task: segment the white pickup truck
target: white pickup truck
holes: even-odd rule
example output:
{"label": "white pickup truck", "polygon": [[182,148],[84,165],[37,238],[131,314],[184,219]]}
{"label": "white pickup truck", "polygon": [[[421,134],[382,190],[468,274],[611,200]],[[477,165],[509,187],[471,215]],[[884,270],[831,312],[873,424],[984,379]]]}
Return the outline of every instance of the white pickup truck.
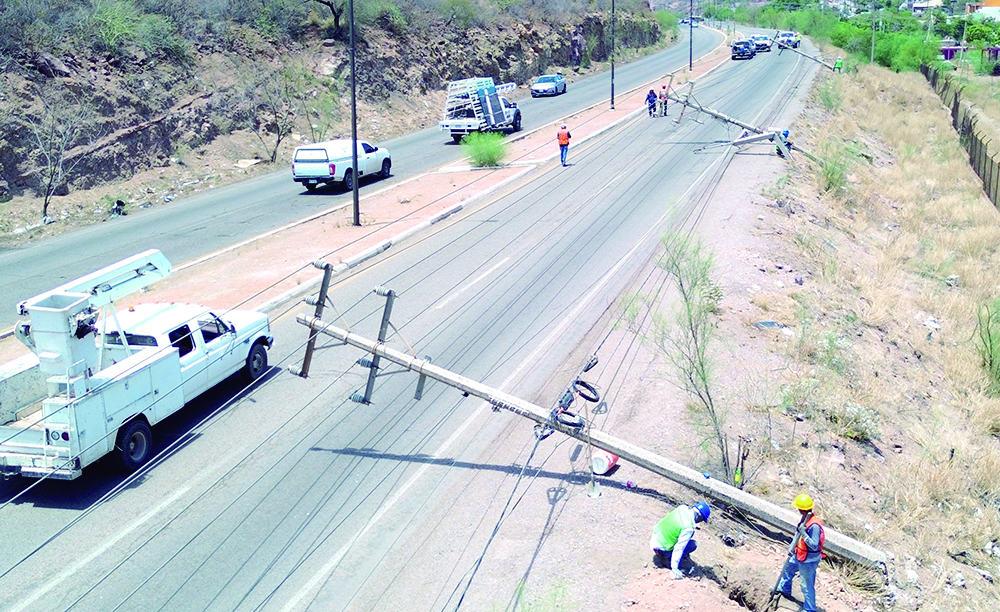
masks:
{"label": "white pickup truck", "polygon": [[[342,183],[347,191],[354,188],[353,164],[350,139],[341,139],[296,147],[294,152],[292,166],[293,180],[302,184],[311,192],[321,184]],[[390,178],[392,164],[390,152],[386,149],[358,140],[358,177],[373,176]]]}
{"label": "white pickup truck", "polygon": [[514,83],[496,85],[491,77],[477,77],[450,82],[448,86],[443,119],[439,124],[440,129],[449,133],[455,143],[459,143],[468,134],[487,131],[516,132],[520,131],[522,126],[522,115],[516,104],[501,94],[512,91],[517,87]]}
{"label": "white pickup truck", "polygon": [[22,303],[20,312],[31,317],[16,326],[16,336],[36,354],[38,363],[28,367],[0,367],[0,473],[71,480],[80,476],[84,468],[113,451],[127,470],[136,470],[150,459],[154,448],[151,427],[218,383],[241,371],[245,381],[253,381],[267,372],[267,349],[273,344],[267,315],[253,311],[229,311],[220,316],[205,307],[188,304],[141,304],[120,312],[114,308],[113,299],[132,293],[169,273],[169,262],[157,251],[146,252]]}

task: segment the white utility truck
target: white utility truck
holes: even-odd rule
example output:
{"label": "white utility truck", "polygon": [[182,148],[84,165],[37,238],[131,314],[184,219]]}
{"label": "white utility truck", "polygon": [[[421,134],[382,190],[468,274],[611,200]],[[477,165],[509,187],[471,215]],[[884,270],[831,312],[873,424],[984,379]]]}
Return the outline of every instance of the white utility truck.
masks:
{"label": "white utility truck", "polygon": [[179,410],[190,400],[242,369],[247,380],[255,380],[267,371],[267,350],[272,344],[268,316],[254,311],[229,311],[219,315],[202,306],[183,304],[142,304],[118,311],[113,302],[146,287],[170,274],[171,264],[159,250],[149,250],[20,303],[19,314],[30,318],[15,326],[15,336],[36,355],[37,364],[0,366],[0,474],[67,479],[79,478],[84,468],[114,451],[126,469],[135,470],[150,459],[153,449],[152,426]]}
{"label": "white utility truck", "polygon": [[[353,163],[350,139],[341,139],[296,147],[293,156],[292,169],[293,181],[303,184],[310,192],[321,184],[342,183],[347,190],[354,189]],[[390,177],[392,164],[390,152],[386,148],[373,145],[368,142],[359,140],[357,149],[358,161],[358,177],[377,176],[386,179]]]}
{"label": "white utility truck", "polygon": [[491,77],[479,77],[450,82],[448,86],[444,116],[439,125],[442,130],[450,133],[455,143],[460,142],[463,137],[473,132],[488,131],[502,131],[515,132],[520,131],[522,120],[521,113],[516,104],[500,94],[512,91],[516,88],[515,82],[496,85]]}

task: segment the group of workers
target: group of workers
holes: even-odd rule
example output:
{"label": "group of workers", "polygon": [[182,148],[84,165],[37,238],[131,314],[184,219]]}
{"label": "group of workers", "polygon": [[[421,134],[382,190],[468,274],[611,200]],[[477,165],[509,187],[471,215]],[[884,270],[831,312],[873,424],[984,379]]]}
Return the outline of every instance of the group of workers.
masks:
{"label": "group of workers", "polygon": [[[648,110],[649,117],[660,116],[666,116],[667,112],[667,107],[669,98],[667,85],[663,84],[658,95],[653,89],[650,89],[646,97],[646,101]],[[657,107],[659,108],[658,114]]]}
{"label": "group of workers", "polygon": [[[794,498],[793,505],[800,513],[800,520],[794,540],[794,546],[782,569],[775,593],[792,600],[792,582],[797,574],[800,578],[803,599],[802,612],[816,612],[815,584],[817,570],[821,560],[826,556],[824,552],[825,536],[823,522],[814,515],[814,502],[808,494],[803,493]],[[691,506],[682,505],[675,508],[658,522],[654,528],[650,542],[654,566],[671,570],[673,579],[681,579],[695,572],[689,556],[698,548],[694,537],[696,524],[708,521],[712,511],[706,501],[699,501]]]}

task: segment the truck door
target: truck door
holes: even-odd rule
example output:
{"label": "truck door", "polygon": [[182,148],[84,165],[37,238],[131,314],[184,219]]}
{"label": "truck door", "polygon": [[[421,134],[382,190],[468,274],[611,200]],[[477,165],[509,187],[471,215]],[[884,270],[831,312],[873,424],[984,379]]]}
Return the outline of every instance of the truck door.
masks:
{"label": "truck door", "polygon": [[359,166],[363,166],[363,173],[366,175],[372,175],[380,172],[380,165],[375,154],[376,148],[366,142],[360,142],[359,161]]}
{"label": "truck door", "polygon": [[168,339],[173,347],[178,348],[185,401],[189,401],[204,391],[208,388],[207,381],[209,375],[206,368],[207,362],[206,356],[203,350],[198,350],[195,337],[192,333],[190,324],[185,324],[167,333]]}
{"label": "truck door", "polygon": [[214,386],[226,378],[241,367],[244,356],[234,354],[236,334],[212,312],[209,317],[199,319],[197,323],[207,361],[207,388]]}

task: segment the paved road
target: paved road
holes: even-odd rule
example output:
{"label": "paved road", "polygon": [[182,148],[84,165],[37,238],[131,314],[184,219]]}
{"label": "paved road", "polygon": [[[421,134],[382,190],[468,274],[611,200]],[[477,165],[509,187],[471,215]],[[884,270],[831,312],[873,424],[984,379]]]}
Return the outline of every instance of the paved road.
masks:
{"label": "paved road", "polygon": [[[86,228],[23,248],[0,252],[0,326],[8,326],[16,320],[15,307],[18,302],[56,286],[61,281],[72,279],[148,248],[159,248],[176,264],[188,261],[322,210],[348,198],[337,190],[329,189],[308,193],[290,179],[286,168],[267,175],[179,200],[171,205],[136,213],[120,219]],[[451,144],[450,138],[436,129],[427,129],[385,143],[393,154],[395,180],[404,179],[459,157],[462,149]],[[607,98],[610,84],[606,74],[596,74],[572,84],[565,95],[553,98],[527,99],[519,103],[523,113],[525,130],[536,128]],[[618,67],[616,71],[616,91],[623,92],[687,63],[686,33],[680,45]],[[695,55],[701,55],[717,45],[722,38],[712,30],[698,30],[695,34]],[[363,184],[362,191],[383,187],[377,182]]]}
{"label": "paved road", "polygon": [[[460,523],[478,510],[433,496],[443,482],[468,477],[468,468],[514,417],[498,414],[435,383],[419,403],[411,400],[416,381],[410,374],[380,378],[373,405],[361,406],[345,399],[363,384],[363,371],[351,364],[360,354],[340,346],[319,352],[310,380],[275,371],[265,383],[192,434],[183,433],[238,389],[223,385],[157,429],[160,445],[183,436],[187,444],[144,478],[86,515],[83,510],[122,479],[110,463],[95,466],[80,481],[47,483],[0,512],[5,535],[1,572],[75,517],[82,520],[0,580],[0,608],[107,610],[356,609],[441,609],[454,585],[447,573],[418,591],[395,593],[383,566],[410,556],[419,540],[407,531],[415,518],[436,515]],[[640,118],[572,151],[570,168],[554,167],[499,200],[451,222],[426,239],[408,245],[337,283],[332,294],[343,321],[358,331],[374,334],[380,307],[370,288],[381,283],[400,292],[393,318],[403,337],[390,340],[398,347],[410,344],[437,363],[532,398],[651,254],[661,229],[682,225],[691,209],[685,202],[689,187],[721,157],[721,151],[692,154],[692,143],[724,138],[727,131],[717,123]],[[742,117],[753,117],[810,66],[793,54],[773,55],[727,66],[699,86],[701,102]],[[276,321],[272,362],[299,363],[304,330],[288,316]],[[9,499],[25,482],[0,483],[0,499]]]}

